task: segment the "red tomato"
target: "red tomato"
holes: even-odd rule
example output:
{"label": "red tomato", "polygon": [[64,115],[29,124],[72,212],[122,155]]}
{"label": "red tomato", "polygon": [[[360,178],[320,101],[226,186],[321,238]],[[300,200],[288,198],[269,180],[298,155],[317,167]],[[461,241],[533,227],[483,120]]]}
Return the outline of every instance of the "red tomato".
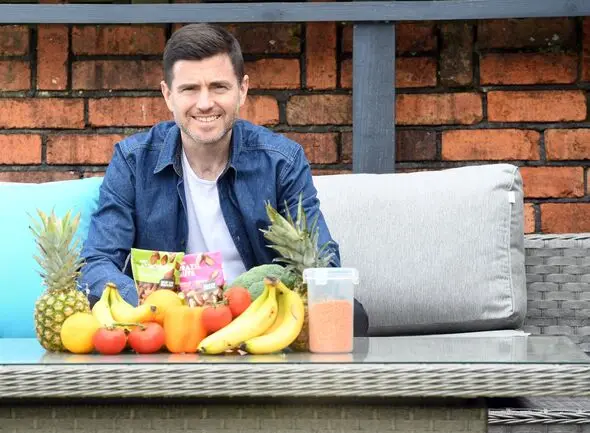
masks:
{"label": "red tomato", "polygon": [[215,305],[211,306],[208,306],[203,310],[201,318],[202,324],[208,333],[212,333],[228,325],[232,320],[232,313],[230,309],[227,305]]}
{"label": "red tomato", "polygon": [[158,322],[148,322],[136,327],[129,333],[128,338],[129,344],[136,353],[143,354],[155,353],[163,347],[165,340],[165,335],[163,327]]}
{"label": "red tomato", "polygon": [[102,327],[93,335],[93,345],[98,352],[105,355],[112,355],[120,353],[125,348],[127,341],[127,336],[124,330],[120,328],[106,328]]}
{"label": "red tomato", "polygon": [[251,297],[250,293],[246,288],[237,286],[229,289],[224,293],[224,298],[227,299],[229,308],[231,311],[233,319],[234,318],[238,317],[241,313],[247,309],[251,303]]}

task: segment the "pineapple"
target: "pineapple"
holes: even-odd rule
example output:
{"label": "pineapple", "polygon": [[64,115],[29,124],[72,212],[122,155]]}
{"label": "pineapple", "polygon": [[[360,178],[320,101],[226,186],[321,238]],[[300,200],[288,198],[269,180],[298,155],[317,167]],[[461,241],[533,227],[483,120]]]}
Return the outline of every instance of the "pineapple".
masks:
{"label": "pineapple", "polygon": [[57,218],[53,211],[49,216],[38,210],[40,221],[33,221],[31,229],[35,237],[40,255],[33,256],[42,268],[40,274],[47,289],[37,300],[35,306],[34,317],[37,339],[46,350],[53,351],[64,351],[60,335],[62,324],[66,318],[77,312],[91,313],[89,302],[85,294],[77,289],[77,281],[82,263],[79,253],[79,243],[77,239],[72,242],[79,223],[80,215],[72,219],[69,211],[63,219]]}
{"label": "pineapple", "polygon": [[297,210],[297,220],[293,219],[285,202],[286,218],[284,217],[267,202],[265,208],[271,223],[268,229],[262,231],[266,240],[270,242],[269,247],[275,250],[279,255],[274,261],[284,263],[287,269],[295,275],[295,282],[294,289],[302,298],[305,309],[304,325],[297,339],[292,343],[291,348],[297,351],[309,351],[308,335],[309,328],[307,286],[303,280],[303,271],[307,268],[328,267],[334,257],[334,253],[329,247],[334,243],[330,241],[318,246],[319,234],[317,226],[317,216],[309,228],[307,219],[302,204],[302,194],[300,194]]}

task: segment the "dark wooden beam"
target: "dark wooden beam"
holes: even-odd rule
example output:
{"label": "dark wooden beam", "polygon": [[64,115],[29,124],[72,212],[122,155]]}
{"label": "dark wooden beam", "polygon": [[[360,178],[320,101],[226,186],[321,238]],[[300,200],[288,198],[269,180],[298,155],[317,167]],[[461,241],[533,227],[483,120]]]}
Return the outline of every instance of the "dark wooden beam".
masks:
{"label": "dark wooden beam", "polygon": [[395,25],[380,23],[370,23],[368,24],[355,24],[353,28],[353,172],[372,173],[390,173],[394,171],[395,155],[394,110],[395,92],[394,80],[395,74]]}
{"label": "dark wooden beam", "polygon": [[0,23],[27,24],[71,23],[75,24],[128,23],[177,23],[200,22],[235,23],[244,22],[332,22],[336,21],[361,22],[428,20],[456,20],[502,18],[578,16],[590,15],[590,0],[455,0],[339,2],[206,3],[184,4],[0,4]]}

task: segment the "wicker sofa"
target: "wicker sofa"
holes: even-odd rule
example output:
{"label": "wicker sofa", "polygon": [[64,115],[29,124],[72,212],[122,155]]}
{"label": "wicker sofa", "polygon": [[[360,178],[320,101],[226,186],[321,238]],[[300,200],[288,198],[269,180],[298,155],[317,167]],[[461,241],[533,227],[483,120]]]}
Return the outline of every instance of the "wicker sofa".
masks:
{"label": "wicker sofa", "polygon": [[[420,224],[450,224],[449,220],[438,219],[437,215],[425,215],[429,210],[429,203],[410,203],[410,210],[395,210],[396,206],[404,206],[419,194],[429,201],[439,192],[443,195],[432,207],[444,213],[453,208],[466,218],[463,209],[465,200],[475,199],[488,191],[468,191],[469,186],[458,194],[460,198],[456,198],[444,188],[432,188],[426,184],[436,181],[446,182],[443,178],[429,178],[421,185],[423,177],[418,173],[412,182],[405,182],[401,188],[394,179],[387,176],[377,180],[369,176],[358,180],[342,179],[342,193],[335,197],[328,193],[334,191],[339,180],[333,176],[317,180],[316,185],[328,223],[342,244],[343,265],[360,265],[363,277],[377,269],[373,262],[383,257],[387,262],[389,251],[398,247],[405,251],[402,255],[398,254],[394,259],[412,267],[412,260],[404,260],[403,254],[420,256],[430,263],[432,258],[420,253],[414,254],[408,246],[420,245],[423,251],[459,248],[457,244],[440,247],[440,240],[423,239],[428,236],[420,233]],[[533,335],[552,335],[567,336],[590,356],[590,234],[529,234],[524,236],[524,267],[513,272],[526,275],[526,312],[524,322],[513,328],[507,322],[504,329],[520,329]],[[541,398],[490,401],[489,419],[491,431],[501,432],[514,431],[542,431],[538,429],[528,430],[524,425],[535,424],[554,425],[557,430],[565,424],[577,425],[581,430],[567,430],[581,433],[582,424],[586,426],[584,432],[590,432],[590,398]],[[387,316],[389,307],[369,297],[364,290],[379,291],[380,296],[398,296],[405,281],[393,288],[377,280],[374,287],[359,286],[361,301],[368,300],[369,332],[381,336],[372,324],[373,314]],[[376,242],[386,245],[376,253],[372,251],[370,233],[379,232]],[[395,271],[380,266],[379,272],[388,273],[377,278],[391,280],[396,278]],[[386,225],[403,224],[401,229],[375,229],[379,223]],[[414,223],[405,218],[404,212],[413,213],[419,222]],[[476,230],[466,227],[466,236],[477,239]],[[434,280],[444,278],[431,270],[427,277]],[[523,219],[522,208],[517,208],[517,215],[513,215],[513,220]],[[447,308],[453,308],[455,300],[444,300]],[[443,177],[464,176],[458,172],[450,172]],[[365,261],[357,256],[370,253],[372,257]],[[516,193],[522,202],[522,189],[517,188]],[[404,273],[405,280],[413,278],[413,273]],[[341,229],[355,223],[357,229]],[[449,276],[459,278],[460,269]],[[422,300],[409,299],[408,306]],[[429,290],[436,291],[435,283],[429,286]],[[403,233],[404,229],[411,232],[409,236]],[[450,261],[461,260],[451,256]],[[415,241],[415,237],[421,237],[421,241]],[[379,187],[388,192],[377,191]],[[517,230],[512,235],[519,237]],[[350,213],[343,216],[342,211]],[[489,228],[495,229],[494,223]]]}
{"label": "wicker sofa", "polygon": [[[590,356],[590,234],[533,234],[524,236],[526,280],[528,303],[523,329],[531,334],[548,335],[566,335]],[[570,398],[564,399],[541,398],[537,399],[517,399],[490,401],[489,420],[489,432],[528,431],[544,431],[549,427],[562,432],[566,423],[568,432],[583,433],[590,432],[590,399]],[[84,196],[84,187],[96,194],[97,182],[81,187]],[[80,202],[80,197],[70,191],[68,196],[75,202]],[[92,199],[87,208],[94,206]],[[46,190],[38,194],[47,195]],[[19,190],[20,195],[26,194]]]}
{"label": "wicker sofa", "polygon": [[[531,234],[525,236],[528,307],[524,326],[524,330],[535,335],[563,335],[568,337],[590,356],[590,232],[577,234]],[[528,432],[560,432],[585,433],[590,431],[590,398],[537,398],[529,399],[490,401],[489,420],[489,433]]]}

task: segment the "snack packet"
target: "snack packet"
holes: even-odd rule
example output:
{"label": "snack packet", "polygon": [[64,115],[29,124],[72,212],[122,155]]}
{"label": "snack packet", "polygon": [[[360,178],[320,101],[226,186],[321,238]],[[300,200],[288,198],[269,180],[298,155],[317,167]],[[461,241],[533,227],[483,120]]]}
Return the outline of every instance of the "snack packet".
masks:
{"label": "snack packet", "polygon": [[181,264],[184,252],[173,252],[137,249],[131,248],[131,263],[132,271],[138,295],[139,302],[140,306],[150,294],[156,290],[163,289],[167,289],[179,292],[179,280]]}
{"label": "snack packet", "polygon": [[222,255],[220,251],[189,254],[184,254],[180,269],[180,291],[188,298],[193,298],[199,306],[216,302],[222,299],[223,291],[223,287],[225,283],[222,265]]}

